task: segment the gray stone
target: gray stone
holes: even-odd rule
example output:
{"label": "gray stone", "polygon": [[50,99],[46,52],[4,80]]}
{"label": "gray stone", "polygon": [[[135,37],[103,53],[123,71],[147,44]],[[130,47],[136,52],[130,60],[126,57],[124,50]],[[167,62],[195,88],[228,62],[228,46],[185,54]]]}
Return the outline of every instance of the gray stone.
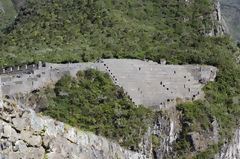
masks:
{"label": "gray stone", "polygon": [[27,153],[24,154],[26,154],[28,158],[41,159],[45,158],[44,157],[45,151],[43,147],[37,148],[32,147],[30,148],[29,148]]}
{"label": "gray stone", "polygon": [[2,151],[7,149],[11,147],[12,146],[11,142],[7,141],[4,141],[0,143],[0,146]]}
{"label": "gray stone", "polygon": [[42,140],[43,142],[42,143],[44,147],[48,149],[50,145],[50,143],[53,138],[49,137],[51,136],[46,135],[44,136],[43,136]]}
{"label": "gray stone", "polygon": [[220,129],[217,121],[214,117],[214,121],[212,122],[213,128],[213,135],[212,139],[214,143],[218,143],[219,139],[219,133]]}
{"label": "gray stone", "polygon": [[15,131],[16,130],[12,129],[11,125],[10,125],[6,123],[2,123],[3,125],[2,126],[3,132],[2,136],[8,138],[9,138],[13,135],[11,134],[15,132]]}
{"label": "gray stone", "polygon": [[9,159],[20,159],[21,155],[20,153],[14,152],[10,152],[8,155]]}
{"label": "gray stone", "polygon": [[1,114],[1,118],[8,122],[11,122],[11,115],[7,113],[9,112],[4,112],[2,113]]}
{"label": "gray stone", "polygon": [[36,116],[35,112],[31,111],[30,124],[32,129],[35,131],[40,133],[45,127],[45,126],[44,119],[43,121],[40,117]]}
{"label": "gray stone", "polygon": [[20,131],[25,130],[23,129],[27,128],[25,127],[31,123],[28,123],[26,119],[22,118],[24,119],[20,118],[15,118],[13,119],[12,120],[13,124],[16,129]]}
{"label": "gray stone", "polygon": [[43,143],[42,142],[41,136],[37,136],[32,134],[32,132],[22,131],[19,137],[20,139],[24,141],[28,144],[32,146],[39,146]]}
{"label": "gray stone", "polygon": [[75,143],[77,143],[78,138],[77,137],[76,131],[72,128],[71,129],[70,128],[64,136],[66,138],[72,142]]}
{"label": "gray stone", "polygon": [[20,152],[26,152],[27,150],[27,146],[25,142],[21,140],[17,140],[19,141],[16,141],[15,146],[18,146]]}
{"label": "gray stone", "polygon": [[8,155],[0,153],[0,159],[8,159]]}
{"label": "gray stone", "polygon": [[201,148],[200,144],[201,146],[200,141],[200,137],[199,133],[195,132],[191,134],[191,138],[193,145],[194,149],[197,151],[199,151]]}
{"label": "gray stone", "polygon": [[48,157],[48,159],[64,159],[64,156],[58,153],[52,152],[45,155],[49,156]]}
{"label": "gray stone", "polygon": [[142,104],[146,106],[151,106],[155,109],[161,109],[166,108],[173,104],[178,97],[184,101],[195,99],[202,99],[204,96],[202,91],[202,87],[208,82],[214,80],[216,73],[217,69],[211,66],[189,65],[161,65],[153,62],[149,62],[137,60],[130,60],[124,59],[120,60],[116,59],[105,59],[103,64],[111,76],[114,81],[117,81],[117,85],[123,87],[125,92],[130,96],[133,102],[137,105]]}
{"label": "gray stone", "polygon": [[15,152],[19,150],[19,146],[17,145],[15,146],[13,146],[12,150],[13,148],[13,152]]}

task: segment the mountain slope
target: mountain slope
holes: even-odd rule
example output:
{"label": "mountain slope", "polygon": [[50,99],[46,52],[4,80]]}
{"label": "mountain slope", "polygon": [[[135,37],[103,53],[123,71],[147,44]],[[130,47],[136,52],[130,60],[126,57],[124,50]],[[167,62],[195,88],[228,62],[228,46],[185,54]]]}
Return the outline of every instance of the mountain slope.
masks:
{"label": "mountain slope", "polygon": [[[236,56],[239,54],[234,42],[227,36],[207,36],[209,31],[214,29],[218,24],[212,18],[214,0],[196,0],[192,1],[178,0],[124,0],[120,1],[110,0],[70,0],[66,1],[62,0],[30,0],[20,11],[12,26],[7,28],[7,32],[0,36],[0,67],[8,67],[14,65],[22,65],[28,63],[36,63],[39,61],[58,62],[94,61],[100,58],[127,58],[150,59],[158,63],[163,57],[170,64],[184,64],[188,63],[201,64],[208,64],[217,66],[219,70],[215,82],[211,82],[203,88],[206,95],[206,100],[179,105],[177,110],[181,115],[179,123],[183,127],[176,141],[175,145],[171,145],[176,156],[185,156],[190,157],[198,155],[202,158],[210,158],[218,151],[222,144],[230,141],[234,131],[237,126],[240,112],[238,99],[240,90],[240,82],[239,65],[236,60]],[[189,139],[189,135],[196,133],[203,136],[208,135],[213,131],[212,124],[215,120],[219,125],[219,143],[197,151],[194,147],[192,140]],[[155,140],[155,150],[160,145],[158,140]],[[168,117],[160,116],[159,118],[163,118],[168,119]],[[157,135],[154,139],[159,139]]]}
{"label": "mountain slope", "polygon": [[[211,64],[208,57],[212,52],[216,53],[221,52],[220,46],[217,39],[204,36],[207,31],[212,30],[213,22],[210,15],[213,9],[213,2],[209,0],[200,1],[196,0],[194,4],[189,4],[184,1],[172,0],[151,0],[147,1],[127,0],[119,2],[108,0],[94,2],[90,1],[71,0],[66,2],[59,0],[42,0],[35,2],[30,0],[20,12],[18,17],[12,27],[8,29],[9,33],[0,38],[1,56],[0,65],[16,65],[40,61],[38,60],[53,62],[76,61],[89,61],[104,58],[114,57],[119,58],[138,58],[142,59],[147,58],[158,62],[160,58],[168,58],[169,63],[207,63]],[[220,51],[213,50],[213,46]]]}
{"label": "mountain slope", "polygon": [[8,26],[12,23],[14,22],[15,17],[17,14],[17,13],[11,0],[0,0],[0,33],[2,29]]}
{"label": "mountain slope", "polygon": [[236,0],[221,0],[221,5],[222,13],[227,24],[229,28],[229,31],[233,39],[240,41],[240,1]]}

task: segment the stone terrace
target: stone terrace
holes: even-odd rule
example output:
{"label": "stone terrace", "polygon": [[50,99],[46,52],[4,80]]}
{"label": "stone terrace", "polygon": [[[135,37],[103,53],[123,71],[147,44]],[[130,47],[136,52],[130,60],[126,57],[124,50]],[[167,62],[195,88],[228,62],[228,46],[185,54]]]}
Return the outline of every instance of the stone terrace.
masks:
{"label": "stone terrace", "polygon": [[192,100],[202,98],[204,95],[201,89],[208,81],[213,81],[216,75],[217,68],[211,66],[189,65],[161,65],[157,63],[151,61],[147,62],[138,60],[117,60],[112,59],[108,60],[104,60],[104,65],[107,69],[110,74],[117,85],[122,86],[136,105],[143,104],[146,106],[152,106],[157,109],[160,109],[165,107],[177,98],[180,98],[185,101],[188,100]]}
{"label": "stone terrace", "polygon": [[217,68],[211,66],[191,65],[162,65],[151,61],[147,61],[124,59],[104,59],[95,63],[53,64],[49,63],[19,67],[17,68],[10,68],[0,71],[0,96],[14,96],[19,93],[24,94],[46,86],[49,84],[55,83],[64,75],[70,75],[75,76],[79,70],[85,70],[88,68],[93,68],[104,72],[108,72],[113,81],[117,85],[122,86],[136,106],[137,105],[143,104],[146,106],[151,106],[156,109],[160,109],[168,107],[168,105],[176,101],[177,97],[185,101],[188,100],[192,100],[202,98],[204,95],[201,89],[208,81],[213,81],[216,75]]}

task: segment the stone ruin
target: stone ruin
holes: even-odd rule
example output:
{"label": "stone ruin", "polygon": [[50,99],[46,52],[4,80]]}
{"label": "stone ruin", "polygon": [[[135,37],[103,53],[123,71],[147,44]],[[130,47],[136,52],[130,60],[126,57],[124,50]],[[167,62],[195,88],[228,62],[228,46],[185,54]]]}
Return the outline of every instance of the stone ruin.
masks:
{"label": "stone ruin", "polygon": [[110,76],[115,84],[124,88],[125,92],[127,93],[134,104],[138,105],[142,104],[146,106],[150,106],[157,110],[166,108],[178,99],[185,101],[190,100],[200,99],[204,97],[203,91],[201,90],[206,83],[215,80],[217,68],[212,66],[200,65],[171,65],[159,64],[151,61],[147,61],[124,59],[105,59],[103,60],[99,60],[94,63],[75,63],[61,64],[43,63],[39,62],[39,64],[1,70],[0,75],[0,96],[4,97],[9,96],[15,96],[20,93],[23,94],[29,93],[40,88],[46,87],[47,85],[56,83],[62,76],[67,75],[75,76],[78,71],[90,68],[109,73]]}

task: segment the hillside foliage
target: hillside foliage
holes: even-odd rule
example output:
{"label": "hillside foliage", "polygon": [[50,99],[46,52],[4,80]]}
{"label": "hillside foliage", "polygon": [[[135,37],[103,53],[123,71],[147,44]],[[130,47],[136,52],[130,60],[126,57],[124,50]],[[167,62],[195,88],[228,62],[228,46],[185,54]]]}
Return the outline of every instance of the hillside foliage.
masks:
{"label": "hillside foliage", "polygon": [[160,58],[167,58],[169,63],[177,63],[181,64],[186,63],[212,64],[211,58],[215,58],[214,53],[220,54],[219,51],[223,52],[218,38],[205,37],[205,32],[209,30],[213,24],[209,15],[212,11],[212,0],[196,0],[194,4],[190,5],[184,1],[174,0],[125,0],[121,1],[109,0],[98,0],[94,1],[88,0],[70,0],[66,1],[60,0],[28,0],[28,3],[19,12],[18,16],[13,25],[7,28],[7,33],[0,37],[0,66],[19,65],[36,62],[40,60],[50,62],[81,61],[93,61],[100,58],[135,58],[142,59],[147,58],[158,62]]}
{"label": "hillside foliage", "polygon": [[[39,61],[54,62],[79,62],[94,61],[100,58],[125,58],[148,59],[158,62],[161,58],[165,58],[169,64],[206,64],[215,66],[219,69],[215,82],[211,82],[203,88],[207,96],[205,101],[189,103],[178,106],[178,110],[183,114],[182,126],[187,120],[191,124],[204,117],[201,124],[203,129],[208,130],[211,121],[209,117],[215,117],[219,124],[221,139],[218,146],[230,140],[234,129],[238,123],[239,114],[240,70],[236,58],[238,51],[235,44],[228,35],[217,37],[206,36],[206,33],[218,24],[212,20],[210,15],[213,11],[213,0],[195,0],[192,5],[183,0],[75,0],[28,0],[25,6],[19,10],[18,16],[10,26],[4,29],[4,33],[0,35],[0,67],[5,67],[13,65],[22,65],[28,63],[35,63]],[[51,97],[52,111],[48,109],[45,113],[58,119],[104,136],[108,136],[125,146],[135,149],[140,136],[132,137],[137,134],[142,135],[142,127],[145,123],[140,121],[147,119],[145,107],[135,108],[127,98],[123,95],[123,91],[113,85],[106,76],[89,70],[94,78],[93,82],[89,80],[88,73],[79,73],[77,79],[66,77],[59,81],[54,91],[57,96]],[[185,134],[189,133],[193,129],[183,129],[182,134],[177,141],[175,149],[182,155],[192,151]],[[207,159],[213,151],[209,150],[200,154]],[[69,96],[58,96],[61,92],[68,92]],[[100,87],[101,79],[106,87]],[[119,119],[118,113],[124,117]],[[95,113],[96,108],[101,114]],[[98,99],[106,96],[106,99]],[[122,127],[123,123],[128,125]]]}
{"label": "hillside foliage", "polygon": [[102,73],[93,69],[90,69],[83,72],[78,72],[76,79],[67,75],[57,82],[55,89],[47,89],[45,94],[48,94],[49,106],[43,112],[43,114],[48,115],[61,121],[69,124],[80,129],[93,132],[98,135],[104,136],[108,138],[116,141],[126,148],[133,150],[137,150],[143,136],[151,125],[152,123],[153,112],[149,109],[143,106],[135,107],[123,91],[123,89],[114,85],[107,73]]}
{"label": "hillside foliage", "polygon": [[9,26],[14,22],[15,18],[16,15],[17,17],[17,13],[12,2],[10,1],[12,0],[0,0],[0,38],[3,35],[1,35],[4,31],[4,27],[5,28]]}

